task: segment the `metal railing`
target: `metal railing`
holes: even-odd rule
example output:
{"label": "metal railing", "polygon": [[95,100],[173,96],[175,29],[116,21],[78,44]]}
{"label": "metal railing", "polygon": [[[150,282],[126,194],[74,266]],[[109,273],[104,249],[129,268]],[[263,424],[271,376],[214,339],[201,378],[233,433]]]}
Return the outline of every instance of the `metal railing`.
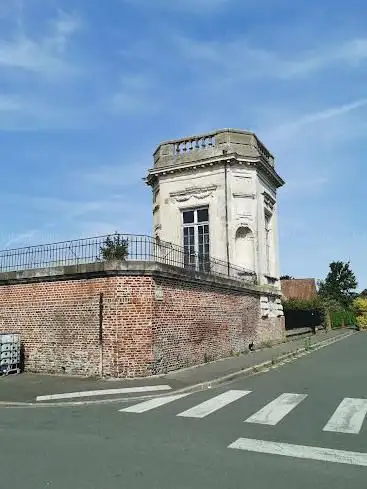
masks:
{"label": "metal railing", "polygon": [[130,261],[142,261],[155,262],[182,268],[191,273],[199,272],[208,275],[228,277],[252,283],[257,283],[257,277],[255,273],[244,268],[236,266],[221,260],[198,254],[188,254],[182,247],[144,235],[116,234],[33,246],[21,248],[4,250],[0,250],[0,272],[4,272],[73,265],[77,265],[100,262],[114,259]]}

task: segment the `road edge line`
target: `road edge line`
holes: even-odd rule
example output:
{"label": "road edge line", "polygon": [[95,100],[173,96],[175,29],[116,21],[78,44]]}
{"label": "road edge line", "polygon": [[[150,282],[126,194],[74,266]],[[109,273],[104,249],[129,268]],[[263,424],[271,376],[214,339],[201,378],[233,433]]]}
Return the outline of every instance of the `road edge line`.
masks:
{"label": "road edge line", "polygon": [[[309,349],[304,347],[286,353],[273,358],[272,360],[260,363],[247,368],[239,370],[213,380],[199,383],[182,388],[170,391],[171,394],[202,391],[206,388],[216,387],[242,376],[245,377],[261,373],[262,370],[276,365],[280,366],[282,361],[292,357],[296,359],[305,354],[306,355],[349,337],[357,333],[356,331],[350,331],[336,337],[323,340],[312,345]],[[114,402],[144,400],[162,396],[162,394],[153,395],[107,399],[105,399],[51,403],[31,402],[14,402],[0,401],[0,408],[17,408],[66,407],[74,407],[86,405],[114,403]]]}

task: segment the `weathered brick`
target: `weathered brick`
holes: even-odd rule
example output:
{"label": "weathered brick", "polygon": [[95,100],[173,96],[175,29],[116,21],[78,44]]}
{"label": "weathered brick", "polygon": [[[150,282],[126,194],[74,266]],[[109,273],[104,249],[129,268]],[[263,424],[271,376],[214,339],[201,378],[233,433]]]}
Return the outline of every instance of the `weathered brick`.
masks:
{"label": "weathered brick", "polygon": [[[248,292],[198,281],[189,281],[182,277],[175,279],[167,277],[156,278],[145,274],[132,276],[115,275],[110,277],[47,281],[36,283],[18,283],[0,286],[0,332],[18,332],[22,335],[25,357],[25,367],[27,371],[95,376],[133,377],[156,374],[225,357],[247,350],[250,342],[279,341],[284,337],[284,325],[281,318],[261,319],[259,296]],[[99,294],[104,293],[103,322],[103,350],[99,342]],[[158,286],[162,292],[162,300],[157,299],[155,295]]]}

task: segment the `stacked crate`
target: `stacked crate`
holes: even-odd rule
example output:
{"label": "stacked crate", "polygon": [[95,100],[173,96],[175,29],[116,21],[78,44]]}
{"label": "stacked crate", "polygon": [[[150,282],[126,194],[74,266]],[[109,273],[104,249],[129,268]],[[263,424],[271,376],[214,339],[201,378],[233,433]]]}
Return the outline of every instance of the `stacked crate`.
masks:
{"label": "stacked crate", "polygon": [[21,348],[20,335],[13,333],[0,333],[0,374],[20,373],[20,366]]}

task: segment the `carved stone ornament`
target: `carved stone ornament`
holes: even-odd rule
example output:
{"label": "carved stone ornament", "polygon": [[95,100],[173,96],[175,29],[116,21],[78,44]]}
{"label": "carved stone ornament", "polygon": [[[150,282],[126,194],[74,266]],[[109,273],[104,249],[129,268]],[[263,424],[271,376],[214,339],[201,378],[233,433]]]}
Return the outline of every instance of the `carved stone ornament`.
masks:
{"label": "carved stone ornament", "polygon": [[270,210],[272,211],[276,202],[276,200],[268,193],[264,191],[263,193],[265,206]]}
{"label": "carved stone ornament", "polygon": [[244,198],[255,199],[256,197],[257,196],[253,193],[236,192],[232,194],[234,198]]}
{"label": "carved stone ornament", "polygon": [[201,200],[206,198],[211,197],[217,188],[216,184],[211,186],[201,187],[191,187],[186,189],[182,191],[174,192],[170,193],[171,199],[177,202],[184,202],[193,199]]}

